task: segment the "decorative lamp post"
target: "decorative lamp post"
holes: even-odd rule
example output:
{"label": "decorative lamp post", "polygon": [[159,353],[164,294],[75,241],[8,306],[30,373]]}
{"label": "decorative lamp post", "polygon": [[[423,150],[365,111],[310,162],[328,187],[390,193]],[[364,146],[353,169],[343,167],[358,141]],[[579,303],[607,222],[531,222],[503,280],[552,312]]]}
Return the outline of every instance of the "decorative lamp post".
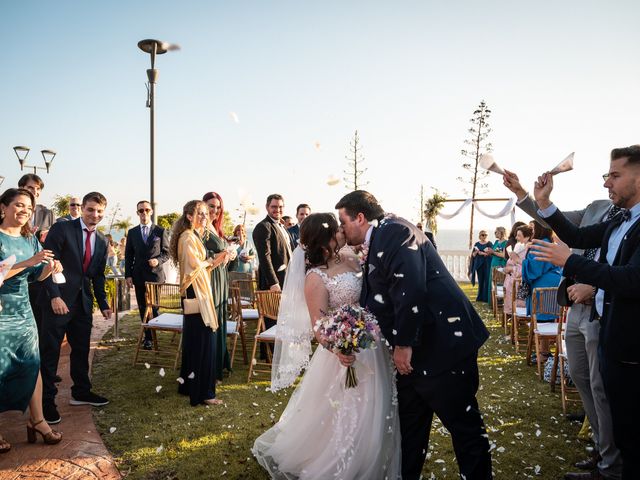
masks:
{"label": "decorative lamp post", "polygon": [[25,146],[14,146],[13,149],[18,159],[20,165],[21,171],[25,168],[33,168],[33,173],[36,174],[38,169],[42,170],[46,170],[49,174],[51,165],[56,155],[56,152],[48,149],[41,150],[42,158],[43,156],[45,166],[27,165],[26,163],[26,159],[30,151],[30,148]]}
{"label": "decorative lamp post", "polygon": [[157,217],[155,199],[155,170],[154,123],[155,85],[158,79],[159,72],[155,67],[155,63],[156,55],[160,55],[172,50],[178,50],[181,48],[177,45],[153,39],[146,39],[138,42],[138,47],[144,52],[150,54],[151,64],[151,68],[147,70],[148,83],[147,84],[147,101],[146,105],[150,110],[150,200],[153,211],[152,222],[156,223]]}

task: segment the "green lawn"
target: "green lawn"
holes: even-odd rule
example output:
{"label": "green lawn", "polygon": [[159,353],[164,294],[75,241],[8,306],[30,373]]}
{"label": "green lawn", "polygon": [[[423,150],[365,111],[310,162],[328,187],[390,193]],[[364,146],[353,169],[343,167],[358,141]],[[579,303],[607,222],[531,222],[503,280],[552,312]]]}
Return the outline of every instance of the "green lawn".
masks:
{"label": "green lawn", "polygon": [[[250,448],[255,438],[277,421],[289,398],[291,391],[275,394],[266,391],[268,380],[247,384],[247,367],[242,364],[240,346],[235,371],[218,389],[218,395],[226,404],[215,407],[190,407],[188,399],[177,394],[176,371],[166,368],[164,378],[158,368],[132,365],[134,339],[138,332],[137,315],[130,315],[122,321],[120,335],[130,340],[114,344],[106,337],[96,355],[93,368],[93,382],[97,391],[111,398],[110,406],[95,410],[96,423],[105,443],[116,459],[120,470],[132,479],[193,479],[206,478],[261,479],[266,477],[251,455]],[[575,439],[581,424],[568,422],[562,415],[559,395],[550,392],[548,384],[539,381],[532,367],[527,366],[522,355],[516,355],[511,344],[503,339],[500,326],[483,303],[476,307],[492,332],[491,337],[479,353],[480,375],[479,404],[484,413],[492,450],[495,479],[512,479],[526,478],[557,479],[572,468],[571,464],[584,456],[587,444]],[[424,474],[424,478],[459,479],[449,434],[435,418]],[[463,286],[468,295],[475,299],[475,291],[469,286]]]}

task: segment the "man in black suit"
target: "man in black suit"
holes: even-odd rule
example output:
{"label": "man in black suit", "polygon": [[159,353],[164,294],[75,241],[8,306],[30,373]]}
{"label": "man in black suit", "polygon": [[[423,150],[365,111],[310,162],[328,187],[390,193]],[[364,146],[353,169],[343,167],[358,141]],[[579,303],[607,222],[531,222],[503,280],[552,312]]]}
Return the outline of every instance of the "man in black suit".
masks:
{"label": "man in black suit", "polygon": [[397,381],[402,440],[402,478],[411,480],[419,478],[425,460],[433,414],[437,414],[451,434],[461,476],[468,479],[492,479],[488,439],[475,395],[479,385],[477,351],[490,335],[470,302],[451,276],[431,243],[424,234],[408,221],[384,212],[373,195],[364,191],[354,191],[342,198],[336,206],[345,236],[350,245],[362,245],[366,256],[360,305],[367,307],[377,318],[383,334],[393,348],[393,359],[399,374]]}
{"label": "man in black suit", "polygon": [[[600,368],[611,410],[614,440],[621,453],[624,480],[640,478],[640,412],[637,407],[640,396],[640,323],[637,318],[640,307],[640,144],[612,150],[609,172],[603,176],[612,203],[625,210],[610,220],[590,226],[580,228],[571,223],[549,199],[554,177],[548,174],[541,175],[535,185],[534,195],[540,209],[539,213],[569,247],[584,248],[600,248],[599,262],[572,253],[566,245],[544,244],[536,241],[531,251],[540,259],[563,267],[565,276],[578,278],[581,282],[594,286],[596,291],[592,309],[592,318],[600,323]],[[600,478],[594,476],[581,478]]]}
{"label": "man in black suit", "polygon": [[[136,210],[140,220],[140,225],[130,229],[128,233],[125,254],[125,278],[129,288],[134,287],[141,321],[143,320],[146,310],[146,291],[145,282],[165,282],[165,276],[162,265],[169,259],[169,245],[168,234],[165,229],[157,225],[153,225],[151,220],[153,213],[150,202],[144,200],[137,203]],[[150,330],[146,330],[143,348],[148,350],[152,349],[152,339]],[[158,316],[158,310],[153,308],[153,317]]]}
{"label": "man in black suit", "polygon": [[71,377],[73,381],[71,405],[89,404],[96,406],[106,405],[109,400],[91,392],[88,358],[92,325],[93,294],[105,319],[110,319],[112,312],[107,302],[105,290],[105,269],[107,254],[107,242],[104,235],[95,229],[104,216],[107,203],[105,196],[97,192],[91,192],[84,196],[82,203],[82,216],[76,220],[52,224],[43,247],[52,251],[64,268],[65,283],[54,283],[52,276],[46,279],[40,297],[40,303],[43,315],[42,332],[40,338],[41,368],[43,384],[43,407],[45,420],[52,425],[61,421],[55,402],[57,391],[54,381],[62,342],[65,334],[71,347],[70,364]]}
{"label": "man in black suit", "polygon": [[309,205],[304,203],[298,205],[296,210],[296,214],[297,224],[289,228],[288,231],[292,239],[292,249],[296,249],[300,235],[300,226],[303,220],[311,213]]}
{"label": "man in black suit", "polygon": [[284,281],[287,266],[291,257],[291,237],[284,227],[280,222],[284,206],[284,201],[282,196],[278,194],[272,194],[268,196],[266,204],[267,216],[255,226],[252,236],[258,257],[259,262],[258,273],[258,289],[280,291]]}

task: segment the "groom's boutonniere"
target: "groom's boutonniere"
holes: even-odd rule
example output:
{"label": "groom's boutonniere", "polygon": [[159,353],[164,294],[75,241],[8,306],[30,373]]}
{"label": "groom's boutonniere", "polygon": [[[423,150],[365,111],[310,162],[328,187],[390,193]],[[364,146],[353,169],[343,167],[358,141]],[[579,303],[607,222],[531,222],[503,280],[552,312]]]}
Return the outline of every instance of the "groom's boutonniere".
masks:
{"label": "groom's boutonniere", "polygon": [[357,255],[359,261],[360,267],[364,269],[364,267],[366,264],[368,256],[369,250],[369,245],[370,244],[366,243],[361,246],[360,250]]}

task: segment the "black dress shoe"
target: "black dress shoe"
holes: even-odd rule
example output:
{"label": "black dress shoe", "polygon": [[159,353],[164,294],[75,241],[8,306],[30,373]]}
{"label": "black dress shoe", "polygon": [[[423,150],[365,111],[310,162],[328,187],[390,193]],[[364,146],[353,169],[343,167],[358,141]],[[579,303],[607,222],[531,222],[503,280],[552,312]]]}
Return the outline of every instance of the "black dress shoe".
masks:
{"label": "black dress shoe", "polygon": [[69,403],[73,406],[83,405],[102,406],[106,405],[110,402],[107,398],[97,395],[92,392],[88,392],[88,393],[73,395]]}
{"label": "black dress shoe", "polygon": [[57,374],[54,378],[54,383],[58,383],[62,382],[62,378],[58,375]]}
{"label": "black dress shoe", "polygon": [[55,404],[43,404],[43,415],[46,422],[51,425],[59,423],[61,421],[61,417],[59,413]]}
{"label": "black dress shoe", "polygon": [[564,475],[565,480],[607,480],[600,474],[599,470],[595,470],[590,472],[571,472]]}
{"label": "black dress shoe", "polygon": [[578,462],[574,464],[575,467],[584,470],[593,470],[597,469],[597,464],[602,459],[599,453],[595,449],[590,456],[590,457],[584,460]]}
{"label": "black dress shoe", "polygon": [[153,348],[153,344],[152,340],[144,340],[142,348],[145,350],[152,350]]}

